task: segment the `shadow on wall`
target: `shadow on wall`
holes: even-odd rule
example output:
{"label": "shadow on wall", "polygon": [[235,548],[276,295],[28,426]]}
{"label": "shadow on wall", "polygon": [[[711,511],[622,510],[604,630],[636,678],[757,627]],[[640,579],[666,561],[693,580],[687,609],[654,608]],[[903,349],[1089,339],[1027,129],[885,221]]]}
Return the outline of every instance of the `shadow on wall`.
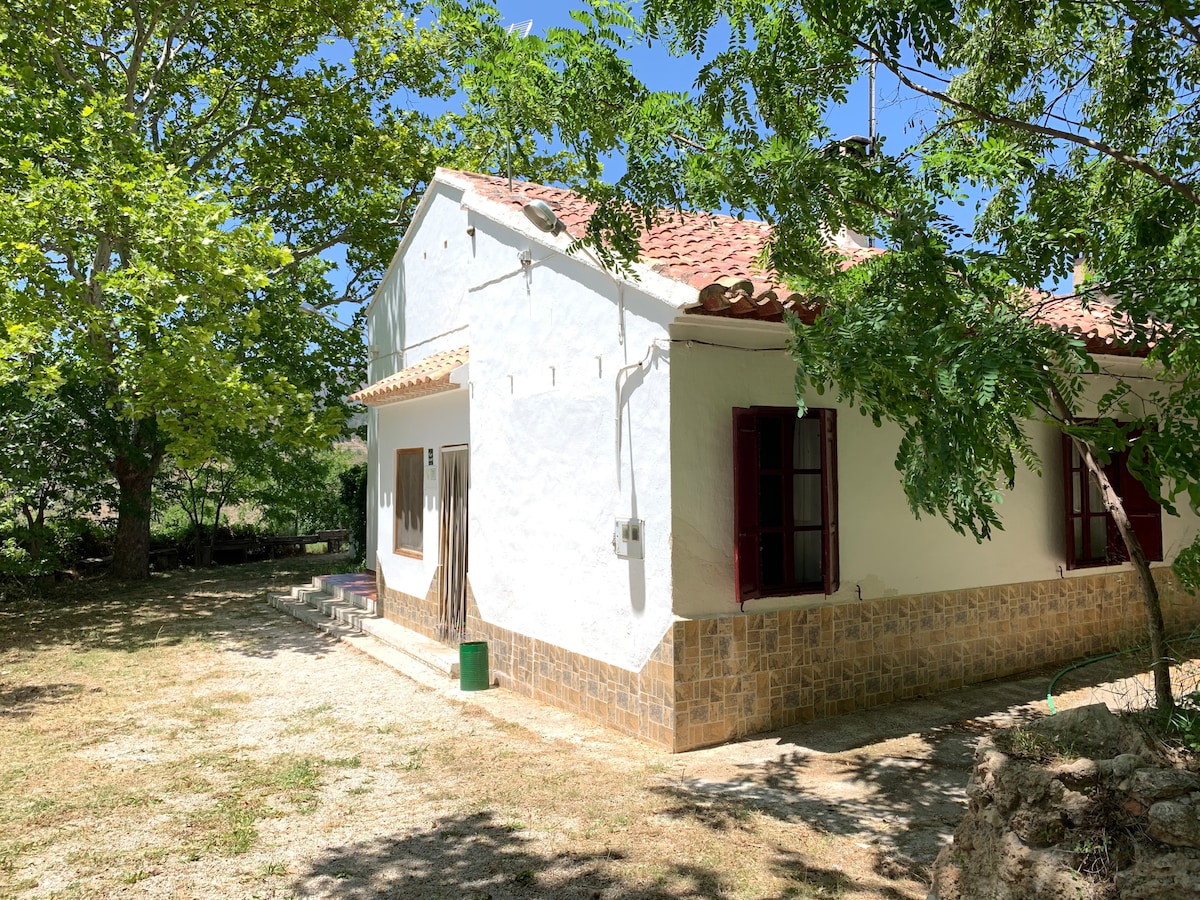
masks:
{"label": "shadow on wall", "polygon": [[[617,375],[616,444],[616,470],[619,483],[622,469],[621,453],[623,441],[628,441],[630,518],[635,521],[639,519],[633,432],[633,419],[630,404],[633,393],[644,383],[648,366],[656,367],[662,353],[656,345],[652,345],[646,358],[641,363],[625,367]],[[640,559],[629,558],[627,562],[630,605],[635,614],[643,614],[646,606],[646,586],[644,556]],[[642,535],[642,547],[646,547],[646,539]]]}
{"label": "shadow on wall", "polygon": [[533,840],[497,821],[494,813],[486,811],[476,814],[445,817],[434,822],[428,830],[328,849],[296,877],[291,889],[299,896],[334,896],[346,900],[387,897],[420,900],[471,900],[539,897],[586,900],[602,897],[618,897],[630,900],[664,900],[684,897],[723,898],[731,896],[715,869],[678,863],[663,863],[663,886],[629,884],[615,870],[625,857],[617,851],[593,854],[569,853],[550,855],[533,851]]}

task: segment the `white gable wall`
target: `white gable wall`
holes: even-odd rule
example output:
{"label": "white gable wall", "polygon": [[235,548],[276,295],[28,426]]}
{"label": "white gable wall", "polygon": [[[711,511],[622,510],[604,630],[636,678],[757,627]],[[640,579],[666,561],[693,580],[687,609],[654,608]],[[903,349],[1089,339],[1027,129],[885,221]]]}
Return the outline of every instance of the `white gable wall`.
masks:
{"label": "white gable wall", "polygon": [[[471,239],[466,230],[467,214],[461,207],[461,191],[439,183],[427,192],[368,310],[369,357],[368,380],[371,384],[437,353],[469,344],[465,300],[470,275]],[[368,433],[377,437],[368,443],[368,524],[367,561],[391,551],[390,529],[386,535],[379,511],[388,501],[385,471],[391,463],[377,455],[397,445],[388,442],[393,420],[415,400],[395,406],[369,409]]]}
{"label": "white gable wall", "polygon": [[[837,594],[749,600],[745,609],[756,611],[858,601],[880,598],[1058,578],[1065,561],[1060,435],[1049,427],[1033,425],[1029,430],[1045,468],[1042,478],[1022,468],[999,509],[1005,527],[984,544],[956,533],[939,517],[913,518],[893,462],[901,433],[889,423],[879,429],[857,411],[811,391],[804,396],[809,406],[838,408],[838,475],[841,589]],[[738,610],[733,577],[733,499],[732,408],[755,406],[794,406],[794,365],[782,346],[782,327],[701,321],[676,324],[674,336],[695,340],[676,344],[672,355],[672,449],[675,612],[686,617],[726,614]],[[1197,517],[1186,509],[1180,518],[1162,514],[1164,554],[1169,561],[1197,533]],[[1064,571],[1062,577],[1128,571],[1128,565]],[[738,344],[740,349],[711,344]]]}
{"label": "white gable wall", "polygon": [[[469,577],[481,614],[489,622],[631,670],[641,668],[671,624],[669,394],[666,322],[675,315],[669,307],[627,286],[623,290],[625,342],[620,341],[620,297],[610,276],[547,245],[478,215],[469,304],[471,327],[471,408],[472,428]],[[645,560],[619,559],[611,540],[617,516],[645,519]],[[618,381],[624,386],[620,463],[617,459]],[[524,267],[517,256],[522,249],[530,252],[530,266]],[[623,369],[651,357],[648,368]]]}

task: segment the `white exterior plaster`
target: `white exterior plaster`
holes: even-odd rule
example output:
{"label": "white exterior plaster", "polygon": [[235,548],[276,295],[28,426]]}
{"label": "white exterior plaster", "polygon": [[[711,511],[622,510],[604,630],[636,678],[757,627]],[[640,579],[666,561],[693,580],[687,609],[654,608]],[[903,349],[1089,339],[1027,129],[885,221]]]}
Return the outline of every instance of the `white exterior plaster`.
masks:
{"label": "white exterior plaster", "polygon": [[385,405],[378,408],[376,438],[377,454],[378,492],[376,565],[383,574],[389,587],[417,597],[425,597],[435,578],[438,562],[439,518],[440,502],[437,479],[424,479],[423,553],[420,559],[395,552],[395,532],[396,450],[420,448],[424,462],[429,448],[434,449],[435,466],[440,470],[440,451],[443,446],[469,443],[469,407],[466,387],[442,393]]}
{"label": "white exterior plaster", "polygon": [[[669,405],[666,323],[675,313],[662,303],[580,261],[482,218],[476,218],[475,288],[471,292],[472,482],[470,500],[470,580],[482,616],[492,623],[634,671],[644,665],[671,623]],[[645,519],[645,559],[627,560],[617,558],[611,542],[616,517]],[[618,384],[621,388],[620,459],[618,464]],[[519,250],[532,252],[528,269],[517,261]],[[625,342],[619,341],[623,306]]]}
{"label": "white exterior plaster", "polygon": [[[519,211],[472,196],[468,185],[439,176],[418,210],[370,310],[371,343],[379,345],[372,381],[414,364],[429,355],[469,343],[472,361],[450,379],[464,387],[432,397],[390,404],[373,411],[369,547],[389,586],[420,597],[431,587],[437,567],[436,484],[426,483],[425,554],[418,560],[392,553],[395,449],[463,442],[471,447],[469,578],[481,615],[492,623],[631,670],[641,669],[671,624],[669,397],[667,325],[690,291],[646,269],[647,284],[630,285],[603,272],[588,255],[566,256],[570,236],[552,237],[535,229]],[[611,542],[617,517],[642,518],[646,523],[644,560],[618,559]],[[529,265],[522,265],[519,252],[529,252]],[[398,347],[394,364],[383,360]]]}
{"label": "white exterior plaster", "polygon": [[[472,240],[467,231],[467,215],[461,205],[461,192],[453,187],[435,183],[423,198],[368,309],[369,383],[374,383],[433,354],[469,344],[465,305],[472,255]],[[390,551],[391,543],[381,533],[380,509],[388,501],[386,480],[380,475],[379,440],[368,438],[368,518],[367,561]],[[380,413],[371,409],[368,422],[368,435],[381,435]]]}
{"label": "white exterior plaster", "polygon": [[[1065,564],[1060,438],[1057,430],[1031,423],[1030,435],[1044,466],[1043,476],[1019,469],[1014,490],[1006,494],[999,510],[1005,528],[984,544],[957,534],[938,516],[914,520],[893,462],[901,433],[889,423],[879,429],[857,411],[811,391],[804,396],[808,405],[838,409],[838,473],[841,588],[837,594],[755,599],[746,604],[755,611],[843,602],[874,598],[1057,578]],[[675,613],[687,617],[727,614],[737,610],[733,573],[732,408],[741,406],[794,406],[794,364],[783,348],[785,327],[697,321],[678,322],[672,329],[672,453]],[[1168,561],[1197,533],[1197,517],[1187,511],[1180,517],[1163,516],[1164,551]],[[1063,576],[1129,571],[1124,566],[1061,572]]]}
{"label": "white exterior plaster", "polygon": [[[389,586],[419,597],[429,591],[437,565],[437,483],[426,482],[425,556],[417,561],[391,552],[395,449],[469,443],[471,450],[469,578],[481,613],[488,622],[630,670],[643,666],[675,616],[723,615],[737,610],[733,584],[732,407],[794,405],[794,366],[783,349],[786,330],[782,325],[679,315],[696,291],[646,269],[635,283],[611,277],[585,252],[566,255],[572,237],[541,233],[515,208],[477,197],[468,181],[440,174],[422,202],[369,312],[374,381],[438,352],[470,344],[471,363],[453,373],[454,391],[371,410],[368,559],[377,559]],[[877,429],[854,409],[839,406],[838,441],[841,589],[838,594],[753,600],[754,610],[848,602],[866,599],[1059,577],[1064,542],[1059,437],[1047,427],[1031,427],[1035,448],[1045,462],[1044,477],[1022,470],[1000,510],[1006,528],[985,545],[955,533],[938,517],[914,521],[893,463],[900,432],[892,426]],[[620,560],[611,543],[618,517],[645,520],[645,560]],[[1195,515],[1163,518],[1164,547],[1169,558],[1197,532]],[[1139,363],[1107,357],[1105,365],[1126,369]],[[831,397],[809,396],[812,406],[835,406]]]}

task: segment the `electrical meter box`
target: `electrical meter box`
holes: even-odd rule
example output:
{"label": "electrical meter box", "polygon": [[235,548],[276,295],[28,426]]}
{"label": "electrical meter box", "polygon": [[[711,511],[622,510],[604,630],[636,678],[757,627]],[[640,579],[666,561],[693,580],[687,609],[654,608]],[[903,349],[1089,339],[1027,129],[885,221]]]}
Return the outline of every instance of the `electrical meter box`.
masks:
{"label": "electrical meter box", "polygon": [[616,519],[615,526],[613,544],[617,557],[625,559],[643,559],[644,520],[638,519]]}

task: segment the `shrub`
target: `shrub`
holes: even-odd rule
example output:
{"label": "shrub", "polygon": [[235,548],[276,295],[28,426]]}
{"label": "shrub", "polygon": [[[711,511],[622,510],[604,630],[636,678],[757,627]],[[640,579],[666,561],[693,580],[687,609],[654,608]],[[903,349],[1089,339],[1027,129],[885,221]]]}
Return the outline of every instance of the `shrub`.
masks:
{"label": "shrub", "polygon": [[349,534],[351,553],[360,561],[364,560],[367,538],[367,464],[359,463],[341,472],[339,476],[341,485],[340,500]]}

